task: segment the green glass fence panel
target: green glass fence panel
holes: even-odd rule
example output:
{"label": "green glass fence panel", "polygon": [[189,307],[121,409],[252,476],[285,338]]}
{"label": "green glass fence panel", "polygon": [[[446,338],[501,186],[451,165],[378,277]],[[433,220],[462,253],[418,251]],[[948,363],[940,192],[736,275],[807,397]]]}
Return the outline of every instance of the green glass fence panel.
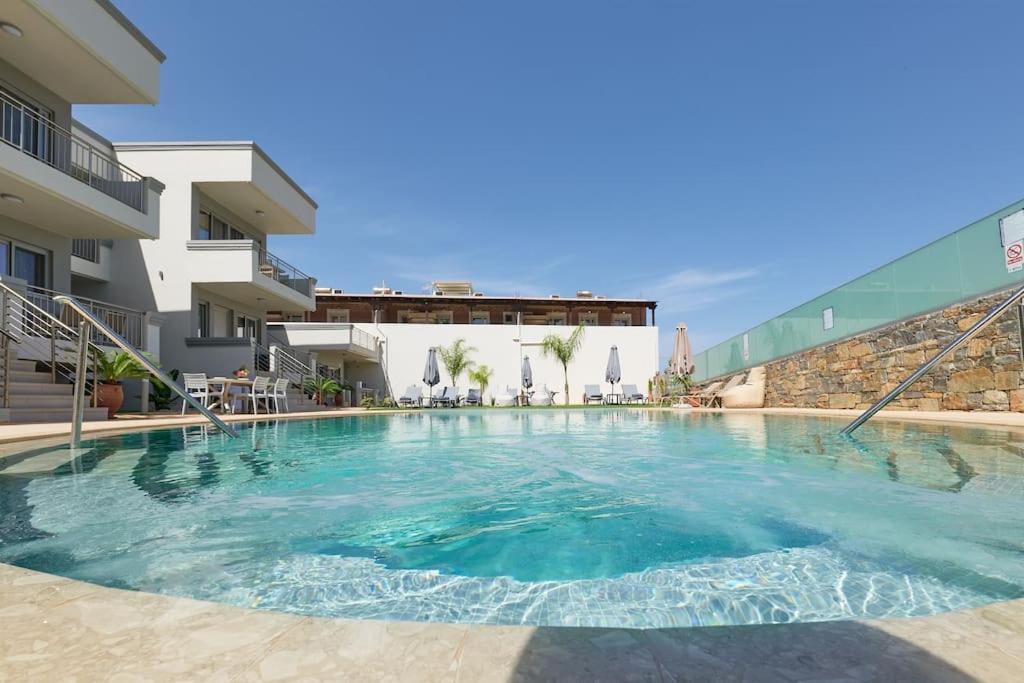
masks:
{"label": "green glass fence panel", "polygon": [[[743,334],[729,339],[697,355],[695,377],[699,380],[715,377],[776,359],[959,302],[1012,286],[1024,280],[1024,271],[1007,273],[998,220],[1024,208],[1022,200],[920,249],[862,276],[747,331],[748,353],[743,355]],[[832,329],[825,329],[823,313],[828,308],[832,313]]]}
{"label": "green glass fence panel", "polygon": [[892,320],[904,318],[935,309],[962,299],[960,261],[956,235],[951,235],[905,256],[892,264],[897,308],[897,314]]}

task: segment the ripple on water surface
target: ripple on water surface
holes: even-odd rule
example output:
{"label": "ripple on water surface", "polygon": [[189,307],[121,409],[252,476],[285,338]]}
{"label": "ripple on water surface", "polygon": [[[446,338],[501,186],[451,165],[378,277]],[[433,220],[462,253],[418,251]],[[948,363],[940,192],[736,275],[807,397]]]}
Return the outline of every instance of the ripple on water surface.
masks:
{"label": "ripple on water surface", "polygon": [[330,616],[545,625],[661,627],[924,615],[1024,595],[1024,451],[1017,433],[879,423],[861,429],[856,440],[839,438],[835,422],[823,419],[752,415],[682,415],[621,410],[449,411],[261,425],[243,429],[243,439],[232,441],[198,427],[97,439],[77,458],[53,472],[30,473],[33,454],[9,460],[0,472],[0,560],[102,584],[292,612]]}

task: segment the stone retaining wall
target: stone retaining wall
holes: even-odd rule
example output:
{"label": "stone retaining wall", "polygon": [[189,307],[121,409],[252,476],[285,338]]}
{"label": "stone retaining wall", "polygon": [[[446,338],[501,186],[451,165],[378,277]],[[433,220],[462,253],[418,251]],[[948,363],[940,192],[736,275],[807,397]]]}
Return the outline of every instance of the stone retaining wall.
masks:
{"label": "stone retaining wall", "polygon": [[[866,408],[898,384],[958,334],[967,329],[1008,295],[1009,290],[862,334],[839,343],[818,347],[766,365],[767,375],[766,407],[847,408]],[[926,410],[950,410],[1024,411],[1024,387],[1016,307],[1012,308],[980,334],[934,368],[891,404],[891,408]]]}

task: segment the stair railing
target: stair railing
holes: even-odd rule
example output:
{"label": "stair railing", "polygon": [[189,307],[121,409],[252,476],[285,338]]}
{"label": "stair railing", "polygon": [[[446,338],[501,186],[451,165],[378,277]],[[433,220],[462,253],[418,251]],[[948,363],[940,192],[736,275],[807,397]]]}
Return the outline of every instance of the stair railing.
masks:
{"label": "stair railing", "polygon": [[72,431],[72,446],[77,447],[81,441],[82,422],[84,418],[86,373],[86,359],[90,344],[90,334],[94,328],[115,345],[128,354],[144,369],[159,380],[205,417],[225,434],[232,438],[237,438],[237,433],[205,406],[188,393],[144,355],[74,298],[66,295],[54,296],[55,301],[76,311],[81,317],[77,334],[77,358],[74,391]]}
{"label": "stair railing", "polygon": [[[21,354],[48,366],[53,384],[60,379],[73,383],[76,378],[78,335],[74,329],[5,283],[0,281],[0,326],[8,337],[4,371],[11,372],[10,347],[12,343],[17,344]],[[94,408],[98,401],[96,368],[99,355],[105,351],[90,341],[86,351],[86,365],[91,362],[93,366],[92,381],[87,392],[91,397]],[[9,381],[5,381],[5,401],[9,403]]]}
{"label": "stair railing", "polygon": [[906,379],[844,428],[841,433],[845,435],[849,435],[889,403],[895,399],[945,357],[978,334],[986,328],[1008,309],[1024,299],[1024,286],[1013,292],[1009,297],[993,308],[970,328],[948,344],[934,356],[923,364]]}

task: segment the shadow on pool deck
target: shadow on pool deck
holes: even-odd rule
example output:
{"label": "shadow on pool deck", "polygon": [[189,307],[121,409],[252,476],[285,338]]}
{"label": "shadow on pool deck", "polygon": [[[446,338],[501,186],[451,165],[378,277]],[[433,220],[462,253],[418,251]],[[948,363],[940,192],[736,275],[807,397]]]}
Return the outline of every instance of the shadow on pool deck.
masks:
{"label": "shadow on pool deck", "polygon": [[1024,671],[1024,663],[985,642],[975,641],[956,631],[907,620],[880,623],[834,622],[736,627],[635,630],[576,628],[540,628],[522,645],[510,680],[535,681],[831,681],[1020,681]]}

